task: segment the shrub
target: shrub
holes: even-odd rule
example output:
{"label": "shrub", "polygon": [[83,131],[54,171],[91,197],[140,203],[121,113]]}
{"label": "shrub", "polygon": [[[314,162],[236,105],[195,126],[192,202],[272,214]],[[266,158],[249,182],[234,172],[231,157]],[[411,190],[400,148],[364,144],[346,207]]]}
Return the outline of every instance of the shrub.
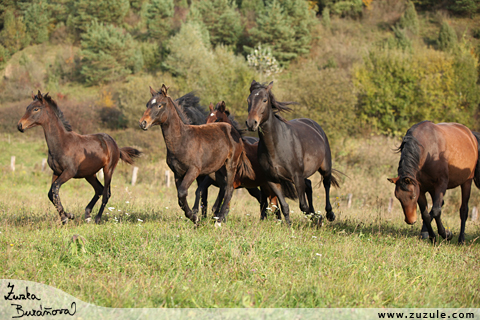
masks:
{"label": "shrub", "polygon": [[441,28],[439,32],[438,41],[438,45],[441,50],[445,51],[454,49],[457,44],[458,41],[456,33],[454,29],[450,26],[448,22],[443,22]]}
{"label": "shrub", "polygon": [[417,13],[414,5],[412,2],[408,1],[406,10],[402,16],[399,22],[400,27],[408,30],[414,34],[418,34],[419,30],[419,23]]}
{"label": "shrub", "polygon": [[87,84],[90,85],[114,81],[125,78],[125,76],[133,72],[139,71],[140,67],[143,63],[140,50],[137,49],[137,46],[130,34],[126,33],[121,29],[116,28],[112,25],[104,25],[95,20],[89,26],[86,33],[82,34],[81,49],[80,55],[82,56],[81,67],[81,72]]}
{"label": "shrub", "polygon": [[0,40],[4,47],[9,50],[12,54],[28,45],[30,43],[30,39],[26,33],[26,29],[25,25],[23,21],[23,17],[15,17],[14,13],[11,9],[4,11],[4,21],[3,28],[0,32]]}

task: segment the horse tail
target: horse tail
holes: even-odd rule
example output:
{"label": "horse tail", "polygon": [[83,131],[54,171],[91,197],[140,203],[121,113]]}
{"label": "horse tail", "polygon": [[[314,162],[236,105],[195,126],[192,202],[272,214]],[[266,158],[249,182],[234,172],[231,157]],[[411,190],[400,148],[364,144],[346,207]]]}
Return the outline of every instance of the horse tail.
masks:
{"label": "horse tail", "polygon": [[294,200],[296,200],[298,197],[295,186],[294,185],[292,182],[285,180],[280,180],[280,183],[283,195],[287,198]]}
{"label": "horse tail", "polygon": [[346,176],[345,174],[335,169],[332,169],[331,178],[331,186],[336,187],[334,188],[339,188],[340,186],[338,179],[338,175],[342,175]]}
{"label": "horse tail", "polygon": [[134,148],[130,147],[122,147],[124,148],[120,148],[120,159],[127,163],[131,165],[134,163],[134,159],[139,157],[139,156],[143,153],[138,150]]}
{"label": "horse tail", "polygon": [[475,137],[477,141],[478,155],[477,163],[475,169],[474,178],[474,182],[476,186],[476,187],[480,189],[480,133],[472,131],[472,133]]}
{"label": "horse tail", "polygon": [[247,177],[252,180],[255,180],[255,173],[253,169],[252,165],[246,154],[245,150],[243,148],[238,162],[237,169],[237,176],[241,178],[246,177]]}

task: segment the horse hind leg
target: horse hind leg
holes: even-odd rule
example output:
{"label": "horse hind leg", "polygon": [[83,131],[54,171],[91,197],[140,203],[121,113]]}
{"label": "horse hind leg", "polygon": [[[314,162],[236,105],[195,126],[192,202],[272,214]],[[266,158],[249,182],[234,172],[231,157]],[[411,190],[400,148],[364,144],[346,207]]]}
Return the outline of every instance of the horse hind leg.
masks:
{"label": "horse hind leg", "polygon": [[[468,215],[469,207],[468,209],[468,204],[470,196],[472,180],[468,180],[463,184],[461,186],[462,200],[461,209],[460,207],[461,228],[459,236],[458,241],[459,244],[463,244],[465,241],[465,226]],[[451,238],[451,233],[450,236]]]}
{"label": "horse hind leg", "polygon": [[102,195],[104,190],[103,186],[97,178],[95,174],[84,178],[90,183],[90,185],[94,188],[95,194],[85,209],[85,220],[87,223],[91,221],[91,212],[93,208],[99,199]]}
{"label": "horse hind leg", "polygon": [[332,176],[331,172],[327,174],[322,174],[323,173],[319,171],[322,175],[323,177],[323,183],[325,191],[326,201],[325,211],[327,220],[331,222],[335,220],[335,215],[333,211],[333,209],[330,202],[330,189],[332,182],[333,177]]}
{"label": "horse hind leg", "polygon": [[305,179],[305,191],[309,208],[309,213],[314,214],[315,212],[315,210],[313,206],[313,190],[311,181],[309,179]]}
{"label": "horse hind leg", "polygon": [[[95,218],[95,223],[98,224],[101,222],[101,218],[104,210],[108,202],[111,195],[111,186],[110,188],[114,167],[108,170],[105,166],[105,168],[103,168],[104,172],[104,186],[102,194],[102,201],[101,206],[98,213]],[[93,198],[92,201],[94,200]]]}

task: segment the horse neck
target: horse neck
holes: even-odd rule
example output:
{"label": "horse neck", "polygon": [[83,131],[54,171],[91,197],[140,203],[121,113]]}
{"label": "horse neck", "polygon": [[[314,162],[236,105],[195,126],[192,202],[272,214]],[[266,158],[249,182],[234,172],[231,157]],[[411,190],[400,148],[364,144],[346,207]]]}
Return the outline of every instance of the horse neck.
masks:
{"label": "horse neck", "polygon": [[63,142],[67,134],[67,131],[64,126],[60,119],[56,115],[55,113],[49,106],[47,110],[48,119],[45,123],[41,124],[43,129],[48,148],[53,154],[63,147]]}
{"label": "horse neck", "polygon": [[271,106],[268,109],[268,119],[261,124],[259,128],[259,135],[260,141],[266,148],[270,154],[274,153],[280,141],[279,140],[280,135],[287,129],[286,123],[276,117]]}
{"label": "horse neck", "polygon": [[175,150],[176,146],[183,140],[185,131],[187,125],[184,124],[177,111],[173,101],[168,97],[169,100],[164,108],[167,108],[167,120],[161,124],[162,132],[166,145],[167,149],[171,151]]}

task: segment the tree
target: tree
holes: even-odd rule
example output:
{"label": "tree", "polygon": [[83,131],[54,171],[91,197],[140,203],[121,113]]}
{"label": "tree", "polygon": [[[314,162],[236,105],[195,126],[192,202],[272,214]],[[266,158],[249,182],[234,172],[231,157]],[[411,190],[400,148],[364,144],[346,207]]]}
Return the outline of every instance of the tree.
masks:
{"label": "tree", "polygon": [[48,6],[46,2],[35,3],[29,4],[24,11],[24,18],[26,29],[26,31],[31,38],[34,43],[42,43],[48,40],[48,26],[50,18],[49,15]]}
{"label": "tree", "polygon": [[408,1],[406,10],[402,16],[399,22],[400,27],[408,30],[414,34],[418,34],[419,30],[419,23],[417,13],[414,5],[412,2]]}
{"label": "tree", "polygon": [[447,23],[449,22],[444,22],[441,27],[439,34],[438,43],[440,49],[444,51],[450,50],[454,48],[457,44],[457,36],[455,30]]}
{"label": "tree", "polygon": [[155,39],[162,40],[168,37],[172,29],[172,18],[174,14],[174,4],[173,0],[153,0],[146,5],[145,15],[147,27],[149,31],[150,36]]}
{"label": "tree", "polygon": [[0,40],[4,47],[9,50],[10,53],[13,53],[23,48],[29,44],[30,40],[26,33],[25,25],[23,22],[23,17],[15,17],[14,12],[10,9],[5,11],[4,16],[4,24],[3,28],[0,33]]}
{"label": "tree", "polygon": [[87,31],[82,35],[80,56],[82,56],[81,65],[81,74],[85,77],[85,82],[89,85],[108,82],[122,79],[129,74],[139,71],[143,65],[141,53],[136,47],[138,47],[130,34],[124,32],[124,30],[117,28],[112,25],[104,25],[95,20],[87,27]]}
{"label": "tree", "polygon": [[201,0],[198,2],[194,2],[190,9],[188,20],[191,21],[197,22],[201,21],[209,31],[211,43],[214,45],[221,44],[232,45],[236,45],[238,42],[243,30],[240,14],[236,9],[236,6],[234,2],[227,0]]}

